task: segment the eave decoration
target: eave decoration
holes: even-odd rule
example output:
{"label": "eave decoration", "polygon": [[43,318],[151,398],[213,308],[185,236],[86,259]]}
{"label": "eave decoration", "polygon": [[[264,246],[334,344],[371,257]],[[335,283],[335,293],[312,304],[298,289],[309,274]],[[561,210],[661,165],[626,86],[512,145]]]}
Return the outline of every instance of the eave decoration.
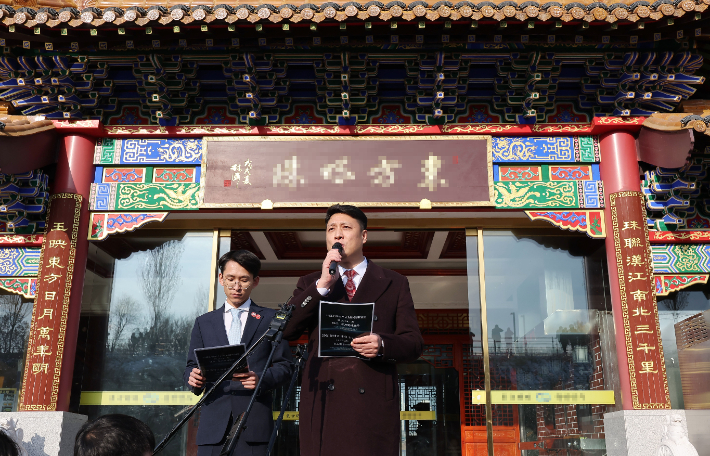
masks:
{"label": "eave decoration", "polygon": [[37,278],[17,277],[12,278],[0,278],[0,289],[2,289],[12,293],[24,296],[26,298],[31,299],[35,297],[36,293]]}
{"label": "eave decoration", "polygon": [[710,274],[677,274],[673,275],[654,275],[656,295],[659,296],[667,296],[672,292],[680,290],[696,284],[707,284]]}
{"label": "eave decoration", "polygon": [[150,222],[162,222],[168,214],[168,212],[140,213],[118,213],[96,212],[91,214],[88,240],[97,241],[103,240],[111,234],[127,232],[133,231],[142,226]]}
{"label": "eave decoration", "polygon": [[544,220],[562,229],[570,231],[577,231],[585,233],[591,238],[606,238],[604,218],[604,211],[524,211],[531,220]]}

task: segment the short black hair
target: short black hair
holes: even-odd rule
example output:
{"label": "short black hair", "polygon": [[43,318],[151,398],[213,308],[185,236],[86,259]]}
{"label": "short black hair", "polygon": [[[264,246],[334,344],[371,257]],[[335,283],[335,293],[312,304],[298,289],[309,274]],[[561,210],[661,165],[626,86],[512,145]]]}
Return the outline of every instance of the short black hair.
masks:
{"label": "short black hair", "polygon": [[219,260],[218,264],[221,273],[223,273],[227,263],[232,260],[237,263],[249,272],[255,278],[258,276],[261,268],[261,261],[255,254],[247,250],[233,250],[224,254]]}
{"label": "short black hair", "polygon": [[349,216],[357,220],[360,225],[362,230],[367,230],[367,217],[362,210],[355,206],[351,205],[347,205],[335,204],[330,207],[327,211],[325,221],[326,225],[327,225],[331,217],[336,214],[341,213]]}
{"label": "short black hair", "polygon": [[155,443],[154,434],[146,424],[136,418],[121,414],[109,414],[102,416],[91,422],[85,423],[79,431],[75,439],[74,456],[144,456],[152,453]]}
{"label": "short black hair", "polygon": [[21,452],[18,443],[9,436],[3,428],[0,428],[0,455],[7,456],[19,456]]}

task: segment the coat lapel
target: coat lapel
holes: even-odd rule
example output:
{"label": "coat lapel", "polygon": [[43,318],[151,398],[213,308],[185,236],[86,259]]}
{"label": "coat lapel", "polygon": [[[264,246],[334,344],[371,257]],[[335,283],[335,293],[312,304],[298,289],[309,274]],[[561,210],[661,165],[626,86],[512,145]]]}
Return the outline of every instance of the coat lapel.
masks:
{"label": "coat lapel", "polygon": [[[266,320],[261,313],[264,309],[257,305],[252,301],[247,317],[247,321],[244,329],[242,335],[241,343],[245,345],[248,348],[262,323]],[[257,318],[253,315],[259,316]]]}
{"label": "coat lapel", "polygon": [[224,305],[216,310],[207,314],[209,325],[210,327],[214,328],[213,330],[218,340],[218,346],[222,346],[229,345],[227,334],[224,321]]}
{"label": "coat lapel", "polygon": [[364,276],[361,281],[353,298],[352,302],[359,303],[374,303],[385,291],[391,282],[391,279],[385,277],[383,269],[369,260],[368,261],[367,269]]}
{"label": "coat lapel", "polygon": [[347,294],[341,277],[340,276],[333,286],[331,292],[322,300],[329,302],[349,302],[347,298]]}

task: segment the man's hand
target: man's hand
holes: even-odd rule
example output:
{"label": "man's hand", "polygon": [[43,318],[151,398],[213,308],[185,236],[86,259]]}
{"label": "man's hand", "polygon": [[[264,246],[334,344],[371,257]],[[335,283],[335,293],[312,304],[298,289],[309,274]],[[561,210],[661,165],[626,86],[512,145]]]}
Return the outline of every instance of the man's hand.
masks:
{"label": "man's hand", "polygon": [[336,269],[336,274],[331,276],[329,272],[330,265],[331,261],[341,262],[342,257],[338,249],[330,249],[327,254],[322,265],[322,274],[320,279],[318,280],[317,285],[318,288],[325,288],[330,289],[333,285],[339,278],[339,269]]}
{"label": "man's hand", "polygon": [[201,375],[201,371],[197,368],[193,368],[191,372],[188,380],[188,384],[192,387],[197,388],[202,388],[206,379]]}
{"label": "man's hand", "polygon": [[381,344],[381,337],[375,333],[369,335],[360,337],[354,339],[351,343],[352,348],[360,354],[368,358],[373,358],[377,356],[379,352]]}
{"label": "man's hand", "polygon": [[241,381],[242,385],[245,389],[255,389],[259,379],[257,373],[250,371],[247,373],[241,373],[233,374],[233,379],[236,380]]}

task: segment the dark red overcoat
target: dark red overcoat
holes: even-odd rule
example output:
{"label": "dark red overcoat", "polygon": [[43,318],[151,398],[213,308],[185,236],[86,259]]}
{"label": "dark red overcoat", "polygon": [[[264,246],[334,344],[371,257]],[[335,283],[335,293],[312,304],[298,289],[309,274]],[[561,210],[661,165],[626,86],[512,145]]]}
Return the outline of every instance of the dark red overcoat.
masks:
{"label": "dark red overcoat", "polygon": [[297,339],[305,331],[309,331],[308,358],[303,374],[300,399],[299,416],[301,456],[394,456],[399,454],[400,430],[400,405],[396,363],[414,361],[422,354],[423,340],[419,329],[407,278],[398,273],[380,267],[369,260],[366,272],[352,301],[358,303],[375,303],[375,318],[373,331],[382,337],[384,344],[382,356],[369,361],[356,358],[318,358],[318,314],[320,301],[349,302],[341,279],[336,282],[328,296],[322,298],[315,286],[321,272],[314,273],[300,278],[292,300],[295,309],[284,335],[289,340]]}

